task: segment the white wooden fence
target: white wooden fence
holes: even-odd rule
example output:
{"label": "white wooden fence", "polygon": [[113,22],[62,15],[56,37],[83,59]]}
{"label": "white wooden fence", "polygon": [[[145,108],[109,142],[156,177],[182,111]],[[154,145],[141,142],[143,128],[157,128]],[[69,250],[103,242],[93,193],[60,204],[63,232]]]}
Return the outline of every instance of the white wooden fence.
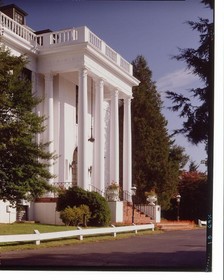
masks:
{"label": "white wooden fence", "polygon": [[130,232],[134,231],[137,235],[138,230],[150,230],[154,231],[154,224],[146,224],[144,225],[136,225],[128,226],[116,227],[114,226],[105,228],[83,229],[79,227],[78,228],[77,230],[65,231],[61,232],[41,233],[37,230],[36,231],[35,229],[33,234],[29,234],[9,235],[0,235],[0,243],[17,242],[26,242],[35,241],[35,244],[38,245],[40,244],[40,241],[45,240],[58,239],[72,237],[77,237],[80,239],[78,240],[83,240],[83,236],[98,235],[112,234],[115,238],[117,233],[126,232]]}
{"label": "white wooden fence", "polygon": [[199,219],[198,220],[198,224],[200,227],[205,226],[207,226],[207,221],[205,221],[207,220],[203,221]]}

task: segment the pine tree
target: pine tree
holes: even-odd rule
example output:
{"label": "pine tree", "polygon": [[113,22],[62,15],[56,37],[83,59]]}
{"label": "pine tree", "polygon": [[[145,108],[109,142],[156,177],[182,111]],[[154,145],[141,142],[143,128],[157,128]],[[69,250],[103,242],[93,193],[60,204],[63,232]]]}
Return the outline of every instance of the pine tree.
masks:
{"label": "pine tree", "polygon": [[[203,82],[203,87],[194,88],[189,91],[189,96],[183,95],[185,94],[167,91],[167,98],[171,100],[174,105],[169,109],[179,112],[180,117],[184,118],[183,127],[174,131],[174,133],[181,133],[186,136],[189,141],[194,144],[205,143],[207,151],[209,135],[212,129],[211,125],[212,121],[213,109],[213,65],[214,59],[213,61],[214,28],[213,23],[206,19],[199,18],[198,22],[189,21],[187,22],[193,30],[199,31],[200,35],[199,47],[196,49],[191,48],[179,49],[180,54],[173,57],[180,61],[185,61],[189,70]],[[213,9],[214,4],[213,0],[203,0],[201,2]]]}
{"label": "pine tree", "polygon": [[162,104],[160,96],[152,79],[152,73],[148,66],[144,56],[138,56],[133,62],[133,72],[135,77],[140,80],[140,85],[134,89],[133,93],[132,110],[132,125],[133,173],[133,183],[137,185],[138,196],[144,198],[144,192],[154,188],[158,195],[159,202],[163,209],[169,208],[169,203],[170,199],[175,192],[178,184],[179,170],[184,159],[186,159],[183,148],[174,145],[169,136],[166,128],[167,122],[163,115],[161,113]]}
{"label": "pine tree", "polygon": [[34,109],[40,100],[31,93],[31,82],[28,73],[25,69],[27,61],[23,56],[17,57],[11,55],[9,51],[5,50],[1,46],[0,53],[0,199],[6,200],[10,201],[13,205],[17,204],[19,200],[28,198],[33,199],[41,195],[45,192],[51,190],[51,186],[48,184],[48,180],[54,176],[48,172],[48,160],[56,156],[47,152],[48,143],[37,143],[35,140],[37,134],[44,131],[43,121],[45,117],[40,117],[35,114]]}

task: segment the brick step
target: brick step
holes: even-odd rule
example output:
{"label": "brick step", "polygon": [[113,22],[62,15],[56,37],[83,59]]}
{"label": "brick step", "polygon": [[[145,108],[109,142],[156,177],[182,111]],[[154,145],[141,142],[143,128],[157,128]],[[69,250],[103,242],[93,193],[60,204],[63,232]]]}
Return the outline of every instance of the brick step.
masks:
{"label": "brick step", "polygon": [[186,221],[182,221],[178,222],[165,222],[159,223],[156,225],[159,229],[164,231],[179,230],[187,230],[195,228],[195,226],[194,222],[188,221],[190,222]]}
{"label": "brick step", "polygon": [[[151,218],[146,215],[142,212],[137,209],[134,209],[134,223],[137,224],[144,224],[151,223],[153,222]],[[132,222],[132,214],[133,210],[132,208],[132,204],[128,202],[127,202],[125,203],[124,204],[124,208],[123,212],[124,222],[126,224],[131,224]]]}

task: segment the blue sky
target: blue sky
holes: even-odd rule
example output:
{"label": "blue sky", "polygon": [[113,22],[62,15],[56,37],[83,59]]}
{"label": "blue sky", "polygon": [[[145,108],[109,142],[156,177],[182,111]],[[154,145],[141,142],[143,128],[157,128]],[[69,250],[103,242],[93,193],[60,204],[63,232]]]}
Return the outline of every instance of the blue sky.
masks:
{"label": "blue sky", "polygon": [[[86,1],[64,0],[3,0],[4,5],[13,3],[19,6],[29,14],[27,18],[27,25],[35,30],[48,29],[57,30],[86,25],[97,35],[127,60],[131,62],[139,54],[143,55],[146,59],[153,74],[153,80],[156,82],[158,90],[164,103],[163,113],[168,121],[168,126],[169,132],[176,128],[180,128],[182,121],[176,114],[167,110],[168,102],[165,98],[164,91],[169,90],[185,93],[191,88],[200,85],[200,80],[196,77],[187,73],[185,63],[171,59],[171,56],[178,54],[178,47],[182,48],[197,47],[199,42],[199,35],[196,31],[192,31],[186,21],[190,20],[197,21],[199,17],[212,19],[212,11],[204,5],[198,0],[174,1]],[[177,144],[185,147],[187,154],[199,165],[201,160],[206,158],[203,145],[193,146],[181,135],[175,138]],[[206,167],[201,164],[200,170],[205,171]]]}

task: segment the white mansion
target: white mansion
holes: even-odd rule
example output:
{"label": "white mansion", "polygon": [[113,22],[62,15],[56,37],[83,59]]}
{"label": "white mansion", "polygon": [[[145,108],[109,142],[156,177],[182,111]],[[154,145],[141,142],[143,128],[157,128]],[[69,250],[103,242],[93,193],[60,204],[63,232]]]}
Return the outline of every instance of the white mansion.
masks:
{"label": "white mansion", "polygon": [[46,131],[41,135],[37,135],[37,141],[51,142],[49,148],[50,152],[54,152],[58,155],[58,159],[51,163],[50,172],[56,176],[51,183],[73,183],[89,191],[97,189],[103,192],[107,186],[113,182],[119,183],[119,104],[121,100],[124,104],[123,129],[123,158],[122,162],[123,178],[123,191],[131,192],[132,180],[131,106],[132,92],[132,87],[138,85],[139,81],[133,77],[131,64],[129,63],[85,26],[58,31],[45,30],[36,32],[26,25],[26,12],[15,5],[9,5],[0,8],[0,42],[11,50],[12,55],[27,54],[29,62],[27,66],[31,76],[33,93],[43,97],[43,101],[36,109],[37,114],[47,116]]}

